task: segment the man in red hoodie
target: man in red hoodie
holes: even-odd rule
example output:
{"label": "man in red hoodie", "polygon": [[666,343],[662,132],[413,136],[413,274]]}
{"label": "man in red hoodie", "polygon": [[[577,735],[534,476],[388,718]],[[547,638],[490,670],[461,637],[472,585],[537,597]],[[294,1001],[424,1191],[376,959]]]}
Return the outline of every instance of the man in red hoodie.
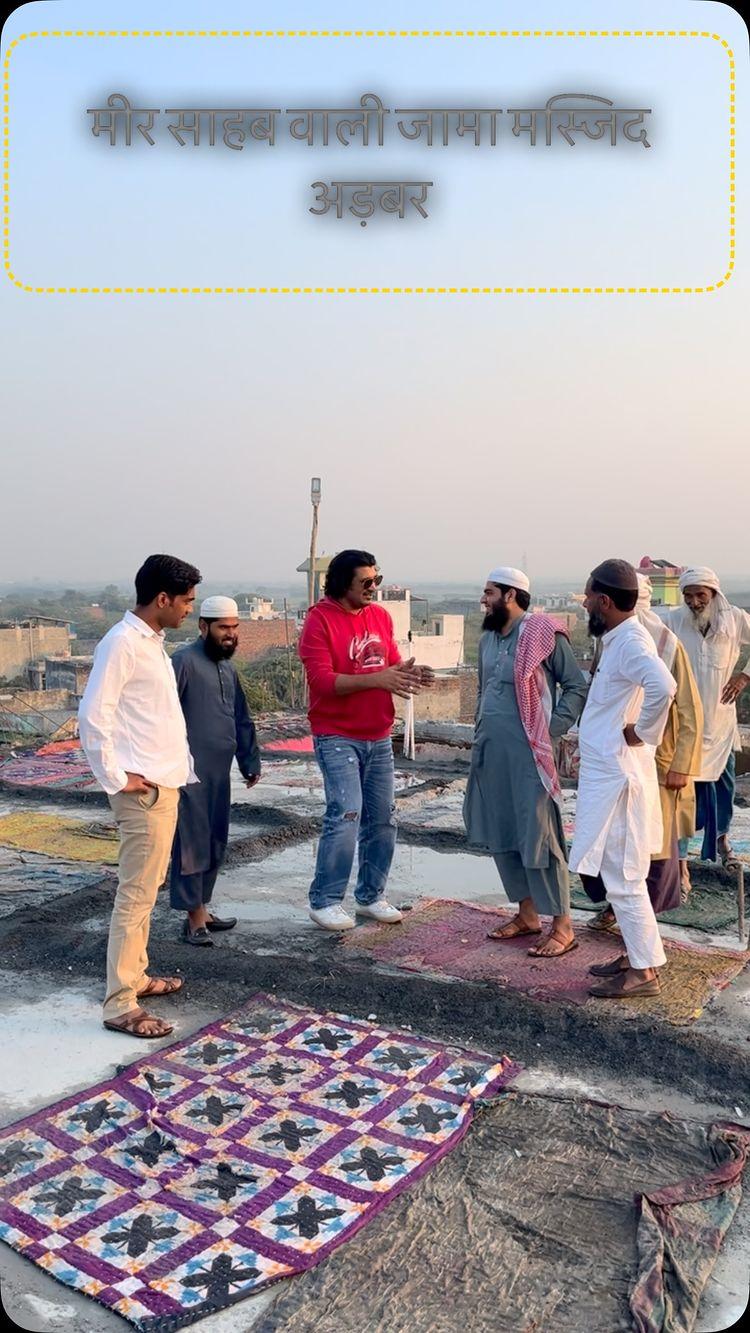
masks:
{"label": "man in red hoodie", "polygon": [[310,918],[327,930],[346,930],[356,923],[342,907],[358,842],[359,866],[355,896],[358,914],[386,923],[400,922],[402,914],[387,902],[384,895],[396,840],[393,754],[390,734],[394,718],[393,693],[406,698],[433,682],[432,669],[401,661],[389,613],[375,599],[375,590],[382,580],[372,553],[349,549],[338,553],[331,562],[326,576],[325,597],[308,611],[298,650],[306,671],[310,700],[309,715],[316,757],[323,775],[327,805],[310,894]]}

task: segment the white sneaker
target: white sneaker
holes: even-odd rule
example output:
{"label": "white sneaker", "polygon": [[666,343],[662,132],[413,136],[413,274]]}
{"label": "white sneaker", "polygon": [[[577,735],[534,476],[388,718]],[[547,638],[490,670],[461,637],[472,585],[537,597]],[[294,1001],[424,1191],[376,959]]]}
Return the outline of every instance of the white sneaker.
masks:
{"label": "white sneaker", "polygon": [[340,931],[354,928],[355,922],[339,904],[319,909],[309,908],[309,916],[321,928],[331,931]]}
{"label": "white sneaker", "polygon": [[357,913],[383,923],[397,923],[403,921],[403,915],[399,910],[391,905],[382,897],[367,905],[357,903],[356,908]]}

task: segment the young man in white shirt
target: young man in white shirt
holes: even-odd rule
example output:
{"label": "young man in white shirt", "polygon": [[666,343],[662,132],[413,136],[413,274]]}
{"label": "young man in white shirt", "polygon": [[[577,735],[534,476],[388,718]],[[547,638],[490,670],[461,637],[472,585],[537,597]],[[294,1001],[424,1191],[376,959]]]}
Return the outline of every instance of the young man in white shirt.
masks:
{"label": "young man in white shirt", "polygon": [[173,1027],[145,1011],[137,1002],[148,996],[172,994],[182,987],[177,977],[147,977],[147,947],[151,913],[167,871],[177,817],[180,788],[196,780],[172,664],[164,648],[164,630],[178,627],[192,609],[201,575],[195,567],[170,555],[150,555],[136,575],[136,607],[106,634],[95,650],[93,668],[79,708],[80,741],[92,770],[108,796],[120,831],[118,883],[109,931],[104,1027],[140,1038],[161,1038],[171,1033]]}

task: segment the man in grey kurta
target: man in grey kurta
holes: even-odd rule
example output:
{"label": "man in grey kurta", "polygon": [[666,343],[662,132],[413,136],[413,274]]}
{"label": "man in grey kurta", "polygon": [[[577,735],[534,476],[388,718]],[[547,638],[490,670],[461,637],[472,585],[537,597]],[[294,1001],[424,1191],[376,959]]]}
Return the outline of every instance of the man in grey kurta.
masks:
{"label": "man in grey kurta", "polygon": [[172,856],[170,898],[173,909],[188,912],[183,931],[186,941],[195,945],[212,946],[214,932],[233,928],[237,918],[217,918],[209,908],[217,875],[227,850],[230,807],[230,772],[234,756],[248,787],[253,786],[260,776],[260,757],[254,728],[239,679],[230,659],[237,647],[238,613],[236,602],[226,597],[210,597],[201,604],[199,625],[200,636],[195,642],[174,652],[172,660],[198,782],[182,789]]}
{"label": "man in grey kurta", "polygon": [[[504,567],[490,574],[481,600],[487,612],[479,647],[479,681],[475,735],[464,809],[468,842],[491,851],[508,898],[519,906],[514,920],[490,933],[493,940],[541,934],[540,914],[553,916],[549,936],[529,952],[541,957],[558,957],[575,946],[569,903],[567,857],[559,801],[559,784],[552,759],[551,781],[545,774],[532,747],[520,710],[517,689],[516,657],[525,622],[538,619],[529,613],[529,581],[522,571]],[[565,633],[547,623],[551,654],[540,663],[548,691],[549,715],[541,725],[548,748],[578,720],[585,702],[586,685]]]}

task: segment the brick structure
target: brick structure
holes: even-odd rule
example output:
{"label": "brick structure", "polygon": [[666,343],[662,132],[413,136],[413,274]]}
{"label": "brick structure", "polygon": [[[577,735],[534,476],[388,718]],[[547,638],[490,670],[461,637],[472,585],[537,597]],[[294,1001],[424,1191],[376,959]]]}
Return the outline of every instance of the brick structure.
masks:
{"label": "brick structure", "polygon": [[[414,713],[415,721],[441,721],[452,722],[458,720],[460,695],[460,679],[458,673],[437,676],[432,687],[414,696]],[[407,701],[399,696],[394,695],[393,699],[397,718],[403,718]]]}
{"label": "brick structure", "polygon": [[[285,647],[287,640],[284,619],[275,620],[240,620],[238,636],[238,644],[234,661],[245,662],[256,660],[264,656],[269,650]],[[289,641],[296,654],[296,635],[294,621],[290,618],[288,622],[288,631]]]}
{"label": "brick structure", "polygon": [[476,710],[478,685],[478,670],[474,668],[466,668],[459,672],[460,690],[460,707],[458,721],[462,723],[473,724]]}
{"label": "brick structure", "polygon": [[[473,724],[475,711],[478,673],[475,669],[470,668],[437,675],[432,687],[417,694],[414,699],[414,711],[415,721],[450,722],[461,722]],[[403,719],[405,710],[405,700],[393,695],[397,718]]]}

